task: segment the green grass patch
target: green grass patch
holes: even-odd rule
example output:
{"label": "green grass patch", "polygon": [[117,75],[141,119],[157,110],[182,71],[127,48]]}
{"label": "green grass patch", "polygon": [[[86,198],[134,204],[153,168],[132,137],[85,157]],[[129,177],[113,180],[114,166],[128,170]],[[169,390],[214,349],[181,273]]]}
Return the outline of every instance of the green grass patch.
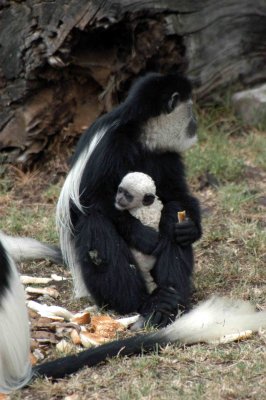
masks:
{"label": "green grass patch", "polygon": [[252,206],[260,194],[254,192],[250,190],[247,184],[243,183],[238,183],[230,182],[219,188],[218,195],[218,200],[223,210],[228,212],[240,212],[242,210],[242,206],[247,205]]}

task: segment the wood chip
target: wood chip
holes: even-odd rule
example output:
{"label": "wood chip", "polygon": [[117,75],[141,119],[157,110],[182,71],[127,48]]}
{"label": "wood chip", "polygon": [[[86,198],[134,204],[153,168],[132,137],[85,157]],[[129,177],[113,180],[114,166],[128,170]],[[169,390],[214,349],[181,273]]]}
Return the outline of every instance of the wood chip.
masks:
{"label": "wood chip", "polygon": [[33,294],[44,295],[48,295],[54,298],[58,298],[59,297],[59,293],[56,289],[51,287],[39,288],[31,287],[29,286],[25,289],[26,293]]}

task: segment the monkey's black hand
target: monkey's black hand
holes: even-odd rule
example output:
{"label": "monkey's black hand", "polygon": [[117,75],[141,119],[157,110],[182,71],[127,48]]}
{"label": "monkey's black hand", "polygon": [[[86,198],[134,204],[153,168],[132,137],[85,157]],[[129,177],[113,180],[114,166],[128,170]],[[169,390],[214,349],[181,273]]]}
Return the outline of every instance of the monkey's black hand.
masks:
{"label": "monkey's black hand", "polygon": [[141,308],[140,311],[141,314],[144,318],[145,324],[158,327],[163,327],[174,321],[178,311],[180,307],[182,307],[179,303],[180,297],[175,289],[171,287],[161,287],[163,288],[158,288],[153,291],[148,300]]}
{"label": "monkey's black hand", "polygon": [[182,246],[186,246],[193,243],[201,237],[201,230],[199,226],[195,224],[196,223],[189,219],[186,220],[180,223],[175,224],[174,232],[175,240],[176,243]]}

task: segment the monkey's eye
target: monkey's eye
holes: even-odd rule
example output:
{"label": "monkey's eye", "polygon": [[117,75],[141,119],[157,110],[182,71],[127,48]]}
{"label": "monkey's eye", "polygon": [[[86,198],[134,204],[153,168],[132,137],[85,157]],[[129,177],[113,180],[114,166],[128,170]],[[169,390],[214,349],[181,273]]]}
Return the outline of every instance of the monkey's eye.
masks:
{"label": "monkey's eye", "polygon": [[177,105],[179,101],[180,97],[178,92],[174,92],[171,96],[171,97],[168,102],[167,107],[167,113],[171,113],[175,108]]}
{"label": "monkey's eye", "polygon": [[122,187],[118,187],[118,191],[116,192],[120,193],[123,193],[123,191]]}
{"label": "monkey's eye", "polygon": [[134,198],[133,195],[132,196],[129,192],[125,191],[124,190],[124,195],[126,199],[128,202],[132,202],[133,198]]}

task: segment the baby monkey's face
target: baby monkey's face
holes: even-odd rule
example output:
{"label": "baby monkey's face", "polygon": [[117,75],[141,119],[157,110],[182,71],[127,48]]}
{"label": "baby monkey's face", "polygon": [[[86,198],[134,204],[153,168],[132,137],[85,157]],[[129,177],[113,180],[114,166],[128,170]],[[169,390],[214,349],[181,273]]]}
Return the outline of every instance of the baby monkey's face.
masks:
{"label": "baby monkey's face", "polygon": [[119,210],[130,210],[132,209],[150,205],[154,202],[155,196],[154,194],[148,193],[144,193],[146,194],[141,193],[136,190],[131,189],[130,192],[124,187],[120,185],[118,188],[115,199],[115,207]]}

